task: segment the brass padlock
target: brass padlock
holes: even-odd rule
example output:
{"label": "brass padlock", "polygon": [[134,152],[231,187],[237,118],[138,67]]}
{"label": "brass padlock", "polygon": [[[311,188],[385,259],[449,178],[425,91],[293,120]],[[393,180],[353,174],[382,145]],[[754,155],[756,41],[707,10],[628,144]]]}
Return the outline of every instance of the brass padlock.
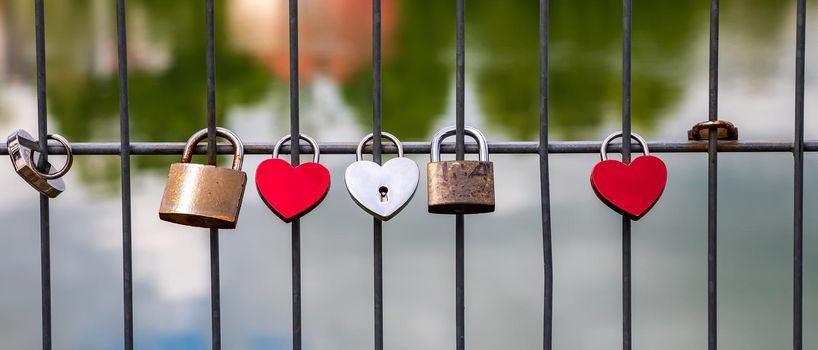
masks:
{"label": "brass padlock", "polygon": [[194,164],[190,163],[196,145],[207,137],[207,128],[194,134],[188,141],[184,151],[181,163],[176,163],[171,165],[159,213],[160,219],[179,224],[198,227],[210,228],[231,229],[235,228],[241,206],[247,178],[246,173],[241,170],[244,152],[243,144],[234,133],[224,128],[217,128],[217,135],[230,141],[235,149],[232,169],[222,168],[212,165]]}
{"label": "brass padlock", "polygon": [[457,133],[454,126],[441,129],[433,136],[431,146],[431,162],[427,165],[428,185],[428,209],[429,213],[448,214],[471,214],[493,212],[495,207],[493,164],[488,160],[488,146],[486,138],[480,130],[470,127],[465,127],[464,132],[476,140],[479,147],[479,160],[440,161],[440,147],[442,140]]}

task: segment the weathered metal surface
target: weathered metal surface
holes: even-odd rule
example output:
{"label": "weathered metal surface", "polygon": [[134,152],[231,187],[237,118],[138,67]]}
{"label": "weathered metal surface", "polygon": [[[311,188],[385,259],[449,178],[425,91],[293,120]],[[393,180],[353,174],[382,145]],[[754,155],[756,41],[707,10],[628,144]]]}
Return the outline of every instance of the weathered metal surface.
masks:
{"label": "weathered metal surface", "polygon": [[706,121],[695,124],[688,132],[688,140],[709,140],[710,130],[715,129],[717,130],[717,140],[731,140],[733,141],[738,140],[738,128],[736,128],[734,124],[728,121],[720,120],[716,120],[712,121]]}
{"label": "weathered metal surface", "polygon": [[171,164],[166,186],[160,207],[159,215],[162,220],[184,225],[199,227],[229,229],[235,228],[238,218],[247,178],[246,173],[240,171],[208,165],[184,163]]}
{"label": "weathered metal surface", "polygon": [[495,205],[495,198],[493,168],[493,163],[489,161],[475,161],[466,160],[462,161],[446,161],[429,163],[427,167],[428,185],[428,207],[430,213],[451,214],[471,214],[493,212]]}
{"label": "weathered metal surface", "polygon": [[238,137],[229,130],[222,128],[217,128],[218,136],[226,138],[233,144],[235,151],[231,169],[217,167],[213,165],[190,164],[195,145],[203,140],[207,135],[208,129],[201,130],[193,135],[188,141],[184,151],[181,163],[171,164],[167,182],[160,206],[159,215],[162,220],[184,225],[207,228],[230,229],[235,228],[237,222],[245,188],[247,176],[241,169],[243,160],[243,145]]}
{"label": "weathered metal surface", "polygon": [[[463,127],[463,134],[472,138],[477,141],[479,161],[467,161],[463,160],[447,161],[441,161],[441,148],[442,142],[445,138],[456,135],[458,129],[454,125],[439,129],[433,136],[430,146],[430,162],[427,167],[428,187],[428,207],[430,213],[453,214],[471,214],[493,212],[495,203],[494,192],[493,165],[489,160],[489,152],[487,139],[480,129],[467,126]],[[460,149],[457,158],[462,159],[464,149]]]}

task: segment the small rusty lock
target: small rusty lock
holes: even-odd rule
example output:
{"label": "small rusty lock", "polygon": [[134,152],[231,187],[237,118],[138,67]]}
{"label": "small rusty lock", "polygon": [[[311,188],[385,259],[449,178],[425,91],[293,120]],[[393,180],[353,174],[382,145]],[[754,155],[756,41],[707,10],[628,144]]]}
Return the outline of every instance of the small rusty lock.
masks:
{"label": "small rusty lock", "polygon": [[171,165],[159,213],[160,219],[166,221],[184,225],[208,228],[233,229],[236,225],[244,193],[247,177],[246,173],[241,170],[244,152],[243,145],[239,138],[231,131],[224,128],[217,128],[217,135],[230,141],[235,149],[232,165],[232,169],[222,168],[213,165],[195,164],[190,163],[196,145],[207,137],[207,128],[194,134],[188,141],[184,151],[181,163],[176,163]]}
{"label": "small rusty lock", "polygon": [[479,161],[467,160],[440,161],[440,148],[442,140],[456,134],[456,129],[453,125],[440,130],[433,136],[431,144],[431,162],[427,165],[428,188],[428,209],[429,213],[448,214],[472,214],[493,212],[495,207],[495,197],[493,163],[489,161],[488,152],[488,145],[485,135],[478,129],[466,126],[463,132],[476,140],[479,148]]}

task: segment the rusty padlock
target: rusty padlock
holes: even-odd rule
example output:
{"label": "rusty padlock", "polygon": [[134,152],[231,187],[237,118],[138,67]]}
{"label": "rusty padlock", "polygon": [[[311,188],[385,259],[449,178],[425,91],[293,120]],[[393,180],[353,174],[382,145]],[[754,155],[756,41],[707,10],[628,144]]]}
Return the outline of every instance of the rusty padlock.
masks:
{"label": "rusty padlock", "polygon": [[463,132],[476,140],[479,148],[479,160],[440,161],[440,148],[442,140],[456,134],[456,129],[453,125],[440,130],[433,136],[431,144],[431,162],[427,165],[428,189],[428,209],[429,213],[448,214],[472,214],[493,212],[495,207],[494,175],[493,166],[488,157],[488,145],[485,135],[478,129],[466,126]]}
{"label": "rusty padlock", "polygon": [[191,226],[209,228],[232,229],[236,227],[245,188],[247,177],[246,173],[241,170],[244,152],[243,144],[237,136],[229,130],[224,128],[217,128],[217,135],[226,139],[234,146],[235,150],[231,169],[217,167],[213,165],[194,164],[190,163],[196,145],[207,137],[207,128],[194,134],[188,141],[183,153],[181,163],[176,163],[171,165],[159,213],[160,219],[179,224]]}

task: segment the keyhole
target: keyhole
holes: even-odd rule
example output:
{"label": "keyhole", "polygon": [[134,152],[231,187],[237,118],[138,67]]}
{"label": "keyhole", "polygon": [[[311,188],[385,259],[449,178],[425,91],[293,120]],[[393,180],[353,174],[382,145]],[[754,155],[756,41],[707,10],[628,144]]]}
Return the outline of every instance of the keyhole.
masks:
{"label": "keyhole", "polygon": [[388,188],[385,186],[381,186],[379,189],[380,197],[380,201],[383,202],[387,202],[389,201],[388,194]]}

